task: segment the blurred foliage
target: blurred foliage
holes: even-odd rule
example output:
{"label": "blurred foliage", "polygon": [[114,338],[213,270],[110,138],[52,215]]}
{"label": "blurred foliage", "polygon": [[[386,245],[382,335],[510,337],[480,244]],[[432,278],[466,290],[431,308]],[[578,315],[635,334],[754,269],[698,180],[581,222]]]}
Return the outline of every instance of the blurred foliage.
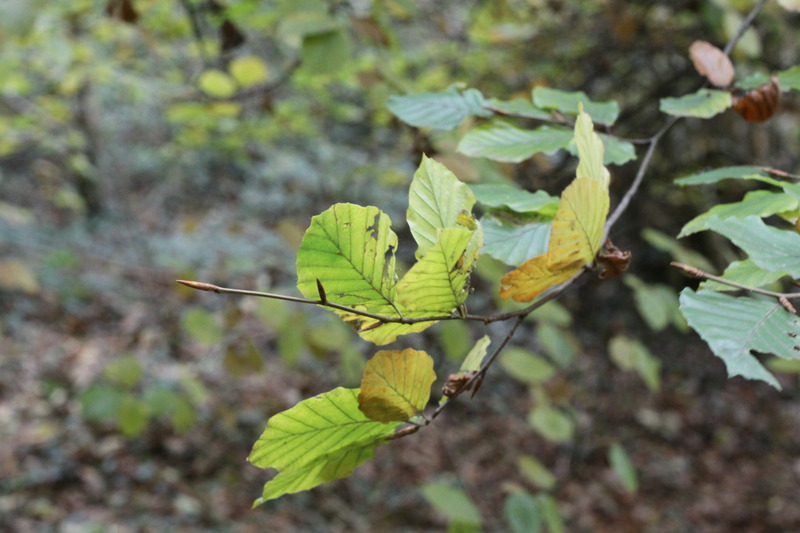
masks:
{"label": "blurred foliage", "polygon": [[[573,171],[566,154],[538,155],[516,167],[462,157],[455,150],[464,131],[422,132],[399,125],[386,106],[389,96],[442,91],[459,81],[505,101],[528,96],[537,87],[586,92],[593,100],[620,102],[619,135],[634,137],[652,133],[660,97],[678,97],[697,87],[685,50],[697,38],[723,44],[753,3],[731,0],[660,2],[506,0],[458,2],[267,0],[8,1],[0,10],[0,357],[3,431],[1,521],[22,532],[46,527],[214,530],[263,525],[264,515],[244,513],[263,479],[244,469],[243,457],[268,415],[339,382],[355,386],[364,367],[364,347],[336,318],[276,302],[203,297],[172,285],[175,278],[223,280],[232,285],[293,292],[295,254],[308,219],[338,200],[380,205],[395,221],[402,221],[408,183],[422,151],[445,161],[464,181],[516,184],[557,193]],[[513,480],[531,490],[480,490],[478,476],[470,478],[485,528],[564,527],[561,516],[595,516],[596,525],[607,519],[610,507],[592,508],[558,468],[549,444],[530,445],[532,431],[572,449],[577,462],[591,454],[570,438],[603,408],[603,387],[568,385],[564,376],[614,370],[603,355],[610,338],[643,337],[643,347],[622,344],[615,362],[638,373],[649,388],[659,384],[652,359],[675,355],[657,338],[636,335],[646,327],[672,335],[684,327],[660,286],[680,284],[662,267],[667,256],[690,253],[667,238],[710,203],[739,200],[754,184],[730,181],[714,191],[671,186],[671,177],[729,164],[767,164],[773,168],[797,169],[797,100],[787,97],[780,116],[757,128],[733,126],[735,117],[720,115],[707,127],[726,136],[709,136],[690,122],[679,124],[660,148],[649,189],[623,223],[620,238],[642,249],[624,289],[581,295],[610,309],[641,309],[643,317],[615,313],[609,331],[603,316],[588,320],[575,299],[548,318],[537,316],[517,347],[500,361],[512,378],[490,393],[482,414],[507,421],[492,430],[511,441],[486,448],[486,430],[452,429],[447,444],[498,471],[486,481]],[[402,459],[366,476],[395,478],[392,488],[361,479],[269,510],[274,530],[367,531],[372,524],[409,524],[408,529],[439,530],[441,516],[422,508],[415,486],[424,486],[432,468],[453,469],[449,461],[417,458],[404,464]],[[738,73],[763,75],[797,65],[796,18],[772,2],[733,54]],[[423,339],[454,364],[469,348],[472,331],[450,321]],[[734,252],[707,233],[690,239],[712,265],[727,264]],[[489,295],[503,271],[482,258],[476,285]],[[590,493],[613,499],[619,495],[598,476],[580,477]],[[764,520],[777,530],[795,530],[789,513],[772,513]],[[646,427],[672,436],[671,414],[657,415]],[[686,404],[689,385],[682,384],[667,403],[672,414]],[[627,487],[633,478],[617,452],[614,469]],[[474,306],[513,308],[478,293]],[[614,172],[619,184],[632,180],[630,165]],[[669,521],[669,506],[645,508]],[[747,501],[730,496],[727,507],[745,509]],[[642,298],[658,298],[656,309],[641,308]],[[603,421],[617,437],[619,418]],[[706,446],[727,442],[720,432]],[[640,236],[643,219],[654,231]],[[715,405],[752,405],[738,399]],[[776,363],[775,372],[798,372]],[[586,351],[597,356],[587,368]]]}

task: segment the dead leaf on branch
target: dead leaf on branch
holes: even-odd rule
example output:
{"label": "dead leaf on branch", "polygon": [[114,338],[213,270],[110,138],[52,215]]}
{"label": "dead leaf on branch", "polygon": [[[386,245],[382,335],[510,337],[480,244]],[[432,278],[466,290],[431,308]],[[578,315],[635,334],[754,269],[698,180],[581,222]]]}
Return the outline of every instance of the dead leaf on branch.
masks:
{"label": "dead leaf on branch", "polygon": [[778,106],[780,99],[780,89],[777,77],[773,75],[769,83],[748,92],[743,96],[734,96],[733,107],[747,122],[763,122],[771,118]]}
{"label": "dead leaf on branch", "polygon": [[601,268],[599,275],[600,279],[609,279],[617,276],[626,271],[629,266],[631,258],[631,251],[622,251],[618,248],[608,239],[607,239],[603,247],[596,257],[597,262]]}
{"label": "dead leaf on branch", "polygon": [[721,50],[707,41],[697,40],[689,47],[689,54],[694,66],[698,73],[706,77],[711,84],[717,87],[726,87],[730,85],[734,76],[734,68],[728,56]]}

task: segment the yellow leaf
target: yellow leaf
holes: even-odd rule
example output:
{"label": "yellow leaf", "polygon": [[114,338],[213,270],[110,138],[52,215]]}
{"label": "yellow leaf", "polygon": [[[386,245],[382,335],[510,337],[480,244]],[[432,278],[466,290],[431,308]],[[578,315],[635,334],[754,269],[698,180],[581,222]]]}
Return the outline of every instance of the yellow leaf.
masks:
{"label": "yellow leaf", "polygon": [[17,290],[29,294],[36,294],[39,290],[39,285],[34,272],[28,264],[18,259],[11,258],[0,261],[0,288],[11,290]]}
{"label": "yellow leaf", "polygon": [[229,66],[229,71],[231,75],[241,87],[247,88],[263,82],[268,79],[268,70],[266,65],[260,58],[253,56],[247,56],[233,59]]}
{"label": "yellow leaf", "polygon": [[595,253],[599,249],[604,232],[604,224],[609,206],[609,197],[606,189],[595,180],[581,177],[574,180],[562,194],[560,204],[553,221],[547,254],[547,264],[550,269],[563,269],[575,266],[581,267],[593,260]]}
{"label": "yellow leaf", "polygon": [[578,176],[563,192],[552,226],[547,252],[531,259],[502,278],[501,296],[505,299],[510,298],[522,302],[530,301],[546,289],[564,282],[573,276],[585,265],[591,262],[599,249],[604,235],[604,226],[609,207],[608,186],[608,171],[602,166],[603,146],[598,136],[593,132],[591,120],[586,113],[581,112],[576,123],[575,134],[580,160],[578,168]]}
{"label": "yellow leaf", "polygon": [[379,351],[366,364],[358,398],[359,408],[368,418],[380,422],[405,421],[422,412],[429,400],[431,385],[437,379],[433,369],[433,360],[427,353],[408,348],[402,351]]}

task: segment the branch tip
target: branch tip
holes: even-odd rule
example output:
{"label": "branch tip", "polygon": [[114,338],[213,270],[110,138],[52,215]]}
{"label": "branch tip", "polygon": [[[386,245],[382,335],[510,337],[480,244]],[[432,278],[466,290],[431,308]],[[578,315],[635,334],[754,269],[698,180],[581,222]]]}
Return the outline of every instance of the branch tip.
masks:
{"label": "branch tip", "polygon": [[198,290],[214,292],[220,292],[219,288],[215,285],[207,283],[194,281],[184,280],[176,280],[176,282],[191,288]]}

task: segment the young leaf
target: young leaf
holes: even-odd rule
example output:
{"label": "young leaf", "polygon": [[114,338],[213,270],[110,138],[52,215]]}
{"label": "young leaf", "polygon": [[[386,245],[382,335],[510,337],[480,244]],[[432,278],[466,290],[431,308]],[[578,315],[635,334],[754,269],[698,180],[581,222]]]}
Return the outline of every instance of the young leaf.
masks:
{"label": "young leaf", "polygon": [[792,231],[782,230],[766,225],[761,218],[754,216],[750,216],[743,218],[734,218],[720,219],[713,216],[708,222],[708,227],[714,231],[723,235],[745,251],[753,262],[761,268],[769,272],[782,271],[788,272],[795,279],[800,278],[800,235]]}
{"label": "young leaf", "polygon": [[651,391],[658,391],[660,384],[660,374],[661,362],[651,354],[647,347],[641,341],[622,335],[616,335],[610,340],[608,348],[612,360],[623,370],[634,371],[639,375]]}
{"label": "young leaf", "polygon": [[569,416],[565,414],[559,409],[547,404],[537,404],[530,412],[528,418],[528,422],[538,433],[551,442],[560,443],[567,443],[571,441],[575,430],[575,423]]}
{"label": "young leaf", "polygon": [[262,497],[255,501],[254,506],[285,494],[307,490],[320,484],[344,477],[350,474],[354,468],[372,457],[374,450],[390,436],[399,423],[395,422],[385,424],[368,419],[359,409],[357,397],[359,389],[338,388],[303,401],[288,410],[271,417],[264,432],[254,446],[248,459],[253,464],[261,468],[273,468],[279,470],[279,475],[265,485]]}
{"label": "young leaf", "polygon": [[470,213],[475,202],[475,196],[468,186],[458,180],[454,173],[441,163],[423,155],[421,163],[414,175],[409,192],[409,206],[407,212],[407,220],[412,234],[418,246],[417,258],[424,256],[428,249],[439,239],[438,230],[448,228],[463,228],[475,231],[477,225]]}
{"label": "young leaf", "polygon": [[664,98],[660,100],[660,110],[665,113],[676,116],[683,116],[703,118],[710,118],[724,111],[732,105],[731,93],[725,91],[705,89],[701,89],[694,93],[677,98]]}
{"label": "young leaf", "polygon": [[464,119],[470,116],[489,117],[494,113],[484,107],[489,103],[477,89],[470,89],[460,92],[453,86],[444,91],[436,93],[426,92],[404,96],[393,96],[388,99],[387,108],[401,120],[414,127],[425,127],[444,130],[451,130],[458,126]]}
{"label": "young leaf", "polygon": [[459,152],[471,157],[484,157],[497,161],[518,163],[527,159],[538,153],[552,154],[561,149],[567,149],[572,139],[572,133],[567,129],[556,127],[542,126],[532,130],[521,129],[501,120],[496,120],[472,129],[460,141],[457,148]]}
{"label": "young leaf", "polygon": [[797,209],[798,201],[785,193],[761,190],[748,192],[740,202],[716,205],[706,212],[689,221],[680,231],[678,239],[709,228],[708,223],[713,216],[721,219],[730,217],[741,218],[752,215],[763,217],[791,210]]}
{"label": "young leaf", "polygon": [[539,461],[535,457],[524,455],[517,458],[517,465],[520,471],[531,483],[544,490],[551,490],[555,485],[557,480],[555,476]]}
{"label": "young leaf", "polygon": [[237,86],[235,80],[225,73],[216,69],[210,69],[203,72],[198,79],[198,85],[200,89],[210,97],[223,99],[232,97],[237,91]]}
{"label": "young leaf", "polygon": [[675,183],[679,185],[694,185],[713,184],[725,179],[734,179],[755,180],[781,187],[783,183],[770,177],[763,167],[753,166],[732,166],[699,173],[676,179]]}
{"label": "young leaf", "polygon": [[578,106],[582,103],[584,111],[590,115],[594,121],[608,126],[613,125],[619,114],[619,106],[616,101],[600,102],[592,102],[584,92],[568,92],[540,86],[534,89],[532,94],[534,104],[540,108],[549,109],[555,109],[565,114],[572,115],[578,114]]}
{"label": "young leaf", "polygon": [[756,379],[764,381],[779,389],[780,385],[772,374],[753,356],[751,352],[770,353],[788,359],[800,359],[800,345],[797,338],[800,333],[800,323],[797,316],[788,312],[777,302],[754,297],[737,298],[723,293],[705,290],[695,292],[687,287],[681,292],[680,299],[681,310],[692,328],[696,330],[717,356],[724,360],[730,378],[739,375],[749,379]]}
{"label": "young leaf", "polygon": [[358,398],[359,408],[364,415],[373,420],[380,422],[405,421],[422,412],[427,404],[430,397],[431,386],[436,379],[433,367],[433,360],[427,353],[408,348],[402,351],[379,351],[366,364]]}
{"label": "young leaf", "polygon": [[468,294],[466,285],[475,257],[465,257],[473,232],[464,229],[448,228],[439,231],[439,239],[427,252],[404,276],[397,285],[398,302],[405,311],[423,311],[431,315],[449,313],[463,303]]}

